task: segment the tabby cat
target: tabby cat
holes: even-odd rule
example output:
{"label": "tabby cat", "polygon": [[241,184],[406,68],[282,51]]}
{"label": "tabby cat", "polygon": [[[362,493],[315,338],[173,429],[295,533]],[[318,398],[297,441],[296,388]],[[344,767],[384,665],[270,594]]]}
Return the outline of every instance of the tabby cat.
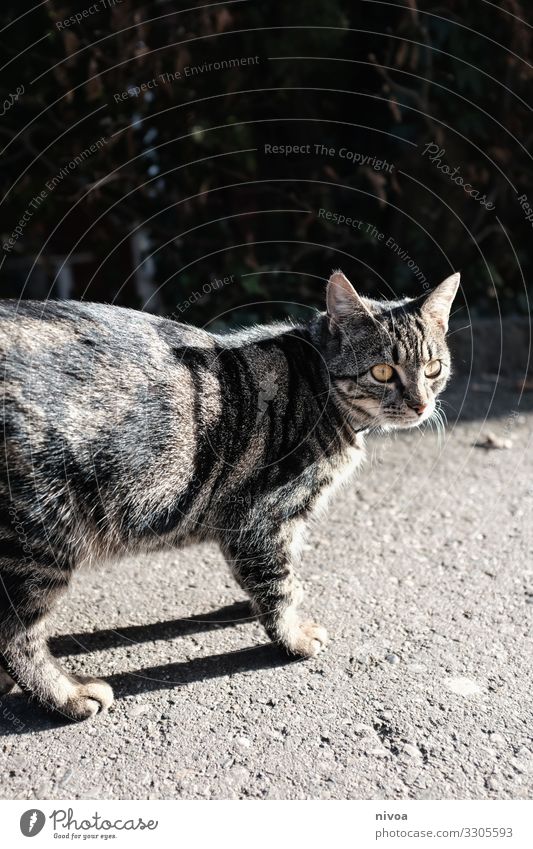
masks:
{"label": "tabby cat", "polygon": [[306,323],[283,323],[220,335],[143,313],[108,305],[61,301],[0,303],[0,348],[3,365],[3,446],[0,457],[0,692],[6,693],[16,684],[46,707],[78,721],[112,705],[113,693],[106,681],[68,674],[50,654],[47,644],[47,616],[59,597],[66,591],[74,569],[89,562],[111,560],[127,552],[153,551],[203,540],[216,541],[270,637],[294,655],[313,656],[325,645],[327,634],[319,624],[298,619],[297,607],[301,593],[294,569],[305,525],[315,509],[362,460],[366,431],[419,425],[433,417],[436,399],[450,376],[450,356],[445,340],[450,309],[460,281],[455,273],[431,292],[413,300],[377,301],[359,296],[339,270],[327,282],[327,312],[318,313]]}

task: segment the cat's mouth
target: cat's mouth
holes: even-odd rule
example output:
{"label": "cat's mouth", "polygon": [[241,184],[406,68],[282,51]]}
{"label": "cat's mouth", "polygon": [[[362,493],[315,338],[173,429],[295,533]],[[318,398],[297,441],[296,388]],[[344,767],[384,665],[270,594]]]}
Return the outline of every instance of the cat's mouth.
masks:
{"label": "cat's mouth", "polygon": [[435,411],[435,401],[430,401],[421,413],[405,404],[400,407],[386,408],[375,399],[358,399],[355,415],[359,418],[363,417],[368,427],[396,428],[405,429],[416,427],[428,421],[433,415]]}
{"label": "cat's mouth", "polygon": [[384,411],[384,417],[388,425],[394,427],[403,429],[416,427],[426,422],[431,418],[435,411],[435,402],[430,402],[422,412],[418,412],[414,409],[404,405],[402,408],[396,411]]}
{"label": "cat's mouth", "polygon": [[430,400],[421,412],[405,403],[397,406],[385,406],[379,399],[368,397],[364,398],[357,398],[354,403],[346,402],[345,398],[340,398],[340,405],[355,428],[375,429],[407,429],[417,427],[430,420],[436,409],[435,399]]}

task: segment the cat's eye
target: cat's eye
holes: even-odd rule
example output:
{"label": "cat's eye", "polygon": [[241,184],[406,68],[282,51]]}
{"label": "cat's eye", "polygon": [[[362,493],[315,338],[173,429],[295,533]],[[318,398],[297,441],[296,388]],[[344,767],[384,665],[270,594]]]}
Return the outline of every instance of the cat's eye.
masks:
{"label": "cat's eye", "polygon": [[378,364],[372,367],[371,372],[374,379],[380,382],[388,382],[393,378],[395,373],[393,368],[389,364],[381,363],[383,364]]}
{"label": "cat's eye", "polygon": [[424,372],[426,377],[432,379],[438,377],[441,371],[442,367],[441,360],[436,359],[429,362],[425,367]]}

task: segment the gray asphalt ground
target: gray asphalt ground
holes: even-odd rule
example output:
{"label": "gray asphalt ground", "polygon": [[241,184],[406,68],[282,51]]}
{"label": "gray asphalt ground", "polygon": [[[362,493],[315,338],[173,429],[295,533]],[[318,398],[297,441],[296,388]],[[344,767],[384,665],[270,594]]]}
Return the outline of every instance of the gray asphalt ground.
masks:
{"label": "gray asphalt ground", "polygon": [[[364,471],[334,501],[327,517],[314,527],[305,550],[301,573],[306,589],[305,610],[328,629],[331,639],[327,652],[312,661],[292,662],[266,641],[215,547],[199,547],[149,558],[126,561],[111,571],[81,574],[56,618],[53,650],[70,670],[105,676],[115,688],[116,702],[108,714],[79,725],[63,724],[38,712],[18,691],[0,700],[1,795],[5,798],[259,798],[272,799],[437,798],[532,798],[533,780],[531,619],[533,612],[533,391],[524,393],[519,409],[515,378],[507,377],[492,398],[493,378],[483,376],[467,385],[459,378],[445,397],[450,423],[442,444],[432,431],[404,433],[374,441]],[[472,445],[489,430],[512,441],[508,450],[486,450]]]}

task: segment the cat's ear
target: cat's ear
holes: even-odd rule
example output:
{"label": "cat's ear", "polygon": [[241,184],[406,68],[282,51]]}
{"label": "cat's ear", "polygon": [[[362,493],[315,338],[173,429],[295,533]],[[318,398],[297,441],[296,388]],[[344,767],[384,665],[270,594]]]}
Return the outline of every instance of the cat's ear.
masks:
{"label": "cat's ear", "polygon": [[343,273],[339,270],[333,272],[328,281],[326,297],[327,311],[330,321],[338,322],[355,314],[363,311],[368,314],[368,309],[352,285]]}
{"label": "cat's ear", "polygon": [[424,317],[435,322],[440,325],[446,333],[448,329],[448,323],[451,307],[459,286],[461,273],[457,272],[448,277],[433,290],[429,294],[425,299],[421,308],[421,312]]}

